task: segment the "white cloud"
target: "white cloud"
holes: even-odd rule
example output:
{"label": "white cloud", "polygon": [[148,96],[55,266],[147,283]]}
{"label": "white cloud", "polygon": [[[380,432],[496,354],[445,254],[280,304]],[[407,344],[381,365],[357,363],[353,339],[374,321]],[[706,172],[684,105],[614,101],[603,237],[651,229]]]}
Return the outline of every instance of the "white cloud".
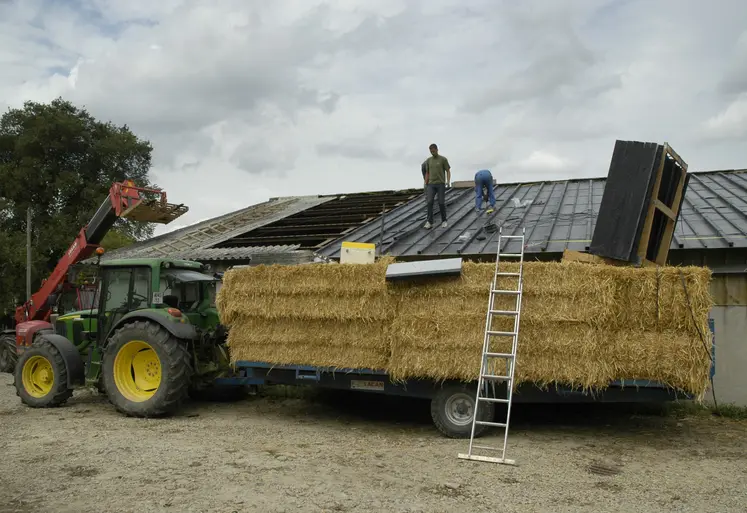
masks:
{"label": "white cloud", "polygon": [[96,117],[127,125],[154,144],[154,181],[167,190],[170,200],[188,204],[191,210],[179,223],[191,223],[276,196],[331,193],[421,186],[420,165],[433,141],[452,162],[454,180],[470,179],[476,170],[488,166],[501,181],[597,176],[606,174],[615,138],[670,142],[694,170],[746,166],[747,63],[747,2],[724,0],[711,4],[694,1],[593,0],[508,2],[443,0],[278,0],[271,2],[172,0],[78,0],[71,2],[20,0],[0,3],[0,109],[21,105],[24,100],[48,101],[59,95],[89,109]]}
{"label": "white cloud", "polygon": [[712,139],[733,140],[740,142],[744,144],[747,137],[747,93],[743,93],[722,112],[707,120],[705,124],[705,130],[708,137]]}
{"label": "white cloud", "polygon": [[521,160],[518,164],[521,168],[531,171],[545,171],[554,172],[567,170],[569,166],[568,161],[549,152],[541,151],[542,150],[534,152],[525,159]]}

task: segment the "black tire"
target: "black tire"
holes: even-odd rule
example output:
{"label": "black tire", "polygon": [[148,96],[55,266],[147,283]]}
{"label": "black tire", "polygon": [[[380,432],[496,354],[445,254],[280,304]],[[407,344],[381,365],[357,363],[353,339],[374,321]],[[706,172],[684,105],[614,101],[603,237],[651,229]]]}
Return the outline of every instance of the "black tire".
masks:
{"label": "black tire", "polygon": [[[447,437],[461,439],[470,437],[472,426],[472,419],[475,409],[476,386],[457,384],[455,385],[446,385],[438,391],[431,401],[431,414],[433,422],[438,430]],[[482,402],[480,406],[478,420],[485,421],[493,421],[495,412],[493,403]],[[480,437],[488,426],[475,425],[475,437]]]}
{"label": "black tire", "polygon": [[[140,417],[157,417],[172,414],[178,410],[187,397],[192,373],[189,353],[184,342],[174,337],[162,325],[149,321],[136,321],[119,328],[109,340],[104,353],[102,370],[105,390],[109,400],[119,412],[129,416]],[[151,359],[146,365],[149,373],[153,368],[160,369],[157,387],[146,393],[140,388],[134,391],[131,387],[136,385],[128,380],[134,375],[132,363],[126,357],[128,352],[134,351],[137,355],[144,350],[148,351]],[[147,349],[136,350],[141,341],[149,346],[152,352]],[[124,373],[126,368],[129,374],[115,374],[115,361],[119,370]],[[119,353],[124,360],[116,360]]]}
{"label": "black tire", "polygon": [[[43,408],[56,407],[62,405],[73,395],[73,390],[68,387],[68,370],[64,359],[56,347],[50,342],[41,337],[34,342],[30,348],[26,349],[18,359],[14,373],[16,393],[25,405],[35,408]],[[33,372],[34,368],[39,369],[40,365],[52,370],[51,385],[42,389],[33,384],[41,382],[31,377],[34,373],[38,379],[39,374]],[[45,381],[44,377],[40,381]]]}
{"label": "black tire", "polygon": [[16,351],[15,338],[13,335],[2,335],[0,338],[0,372],[13,374],[15,370],[18,358]]}

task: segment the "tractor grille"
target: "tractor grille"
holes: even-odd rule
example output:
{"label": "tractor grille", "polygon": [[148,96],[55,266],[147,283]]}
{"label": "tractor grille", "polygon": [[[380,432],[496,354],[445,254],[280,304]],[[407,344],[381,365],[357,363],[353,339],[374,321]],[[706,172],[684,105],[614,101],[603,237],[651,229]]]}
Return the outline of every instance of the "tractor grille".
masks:
{"label": "tractor grille", "polygon": [[58,319],[55,323],[55,333],[67,338],[68,333],[67,332],[67,324],[63,321]]}

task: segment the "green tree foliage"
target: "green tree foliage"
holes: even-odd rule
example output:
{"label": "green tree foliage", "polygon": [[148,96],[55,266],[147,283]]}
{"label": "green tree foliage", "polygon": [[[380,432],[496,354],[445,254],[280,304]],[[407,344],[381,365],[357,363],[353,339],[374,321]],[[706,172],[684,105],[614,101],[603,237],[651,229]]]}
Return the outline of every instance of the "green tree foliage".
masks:
{"label": "green tree foliage", "polygon": [[119,230],[110,230],[102,240],[101,245],[108,252],[128,246],[137,240],[132,236]]}
{"label": "green tree foliage", "polygon": [[[0,119],[0,310],[14,307],[14,302],[25,300],[26,212],[30,206],[33,214],[32,227],[32,287],[34,291],[53,268],[79,232],[84,227],[107,196],[112,183],[131,178],[138,186],[155,187],[149,180],[152,147],[149,142],[138,138],[128,127],[96,120],[87,111],[59,98],[47,104],[26,101],[23,108],[9,109]],[[107,242],[119,247],[152,236],[154,226],[119,219]]]}

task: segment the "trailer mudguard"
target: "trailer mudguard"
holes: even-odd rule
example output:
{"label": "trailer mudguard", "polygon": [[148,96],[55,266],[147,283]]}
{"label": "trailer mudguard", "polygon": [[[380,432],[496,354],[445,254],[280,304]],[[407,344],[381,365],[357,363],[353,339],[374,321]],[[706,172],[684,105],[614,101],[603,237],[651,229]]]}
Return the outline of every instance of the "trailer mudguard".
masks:
{"label": "trailer mudguard", "polygon": [[60,335],[51,333],[44,333],[39,338],[49,342],[59,351],[65,363],[67,370],[67,386],[72,389],[77,385],[83,385],[85,382],[85,368],[84,363],[76,347],[66,338]]}
{"label": "trailer mudguard", "polygon": [[176,338],[187,340],[197,340],[199,336],[194,326],[191,323],[174,321],[166,314],[151,310],[132,311],[122,317],[112,328],[107,335],[107,340],[111,337],[114,332],[125,324],[138,320],[145,320],[155,322],[163,327]]}

